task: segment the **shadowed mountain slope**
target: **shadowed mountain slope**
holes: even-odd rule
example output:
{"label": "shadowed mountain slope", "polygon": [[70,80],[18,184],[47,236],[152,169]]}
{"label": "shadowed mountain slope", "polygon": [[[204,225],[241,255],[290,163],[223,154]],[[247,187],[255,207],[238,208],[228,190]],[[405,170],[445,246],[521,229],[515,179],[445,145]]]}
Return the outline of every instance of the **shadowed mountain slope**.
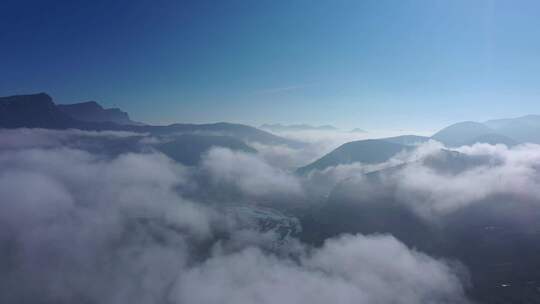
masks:
{"label": "shadowed mountain slope", "polygon": [[298,168],[297,173],[302,174],[306,174],[313,170],[323,170],[329,167],[358,162],[368,164],[382,163],[403,150],[409,149],[410,147],[396,143],[381,140],[371,139],[350,142],[342,145],[314,162],[304,167]]}

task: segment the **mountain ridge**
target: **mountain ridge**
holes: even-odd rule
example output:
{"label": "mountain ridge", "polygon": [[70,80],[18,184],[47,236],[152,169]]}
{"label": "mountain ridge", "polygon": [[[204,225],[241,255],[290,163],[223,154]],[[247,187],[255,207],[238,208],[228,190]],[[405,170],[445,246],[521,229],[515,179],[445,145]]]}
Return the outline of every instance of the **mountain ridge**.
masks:
{"label": "mountain ridge", "polygon": [[307,124],[295,124],[285,125],[277,123],[275,124],[264,124],[259,127],[263,129],[276,132],[297,131],[335,131],[339,129],[331,125],[325,125],[315,126]]}
{"label": "mountain ridge", "polygon": [[57,106],[61,111],[78,120],[89,122],[111,122],[123,125],[143,125],[142,123],[133,121],[130,118],[128,113],[118,108],[105,108],[95,101],[87,101],[83,102],[70,104],[58,104]]}
{"label": "mountain ridge", "polygon": [[[69,115],[53,102],[52,98],[46,93],[31,94],[0,97],[0,128],[25,128],[66,129],[76,129],[94,131],[127,131],[139,133],[149,133],[155,135],[171,135],[187,133],[219,135],[236,137],[246,142],[259,142],[263,144],[273,144],[300,147],[305,145],[298,141],[287,139],[247,125],[222,122],[206,124],[190,124],[178,123],[162,126],[131,124],[124,125],[109,121],[83,121]],[[96,102],[83,103],[83,107],[87,106],[104,108]],[[80,103],[77,108],[81,108]],[[118,109],[119,112],[124,112]]]}
{"label": "mountain ridge", "polygon": [[412,147],[397,143],[386,141],[382,139],[368,139],[366,140],[362,140],[349,142],[342,145],[315,161],[305,166],[301,167],[296,170],[296,173],[302,175],[306,174],[314,170],[323,170],[327,168],[339,165],[355,163],[356,162],[368,164],[382,163],[400,152],[411,148]]}

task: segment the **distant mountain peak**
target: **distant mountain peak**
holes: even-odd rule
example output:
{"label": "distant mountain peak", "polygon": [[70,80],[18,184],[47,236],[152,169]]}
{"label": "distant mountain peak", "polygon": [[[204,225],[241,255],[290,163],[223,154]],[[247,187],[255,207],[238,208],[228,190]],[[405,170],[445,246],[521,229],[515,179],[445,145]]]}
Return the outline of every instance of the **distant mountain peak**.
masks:
{"label": "distant mountain peak", "polygon": [[247,125],[223,122],[208,124],[184,124],[180,123],[162,126],[139,124],[130,120],[128,114],[116,108],[106,109],[94,101],[90,101],[73,104],[56,105],[50,96],[44,93],[35,94],[0,97],[0,128],[34,128],[57,129],[74,129],[98,131],[108,130],[115,131],[127,131],[141,133],[150,133],[157,136],[164,135],[194,134],[203,135],[216,135],[233,137],[245,143],[254,143],[284,145],[298,148],[303,147],[305,143],[291,139],[287,139]]}
{"label": "distant mountain peak", "polygon": [[367,133],[367,131],[363,129],[359,128],[355,128],[349,131],[352,133]]}
{"label": "distant mountain peak", "polygon": [[494,130],[484,124],[478,122],[470,121],[465,121],[463,122],[455,123],[439,131],[432,136],[432,138],[443,143],[444,144],[450,146],[456,146],[463,145],[478,137],[489,134],[497,133]]}
{"label": "distant mountain peak", "polygon": [[275,124],[264,124],[259,127],[262,129],[264,129],[277,132],[292,131],[310,131],[314,130],[323,131],[333,131],[338,130],[337,128],[331,125],[323,125],[315,126],[307,124],[294,124],[286,125],[277,123]]}
{"label": "distant mountain peak", "polygon": [[527,142],[540,143],[540,115],[531,114],[515,118],[498,119],[490,120],[483,123],[485,124],[493,129],[498,133],[508,137],[519,142]]}

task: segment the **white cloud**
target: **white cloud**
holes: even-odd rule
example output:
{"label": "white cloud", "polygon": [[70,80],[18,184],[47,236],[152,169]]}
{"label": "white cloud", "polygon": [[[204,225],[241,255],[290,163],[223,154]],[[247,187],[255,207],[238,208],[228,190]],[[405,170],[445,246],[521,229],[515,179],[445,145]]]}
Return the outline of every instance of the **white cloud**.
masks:
{"label": "white cloud", "polygon": [[33,129],[23,129],[0,129],[0,145],[1,149],[34,148],[58,147],[65,144],[70,141],[79,138],[98,138],[107,139],[122,138],[136,136],[146,136],[146,134],[121,131],[85,131],[72,129],[68,130]]}
{"label": "white cloud", "polygon": [[[540,199],[540,145],[528,144],[509,148],[503,145],[476,144],[472,146],[464,146],[454,150],[461,154],[443,152],[444,147],[437,142],[429,142],[410,152],[400,154],[384,163],[370,166],[359,164],[341,165],[311,174],[312,179],[322,176],[328,180],[340,181],[353,177],[358,177],[348,182],[358,184],[358,197],[366,197],[366,191],[393,196],[395,200],[411,208],[423,218],[430,219],[449,214],[469,205],[497,195],[510,195],[527,201]],[[357,178],[366,172],[380,170],[378,185],[373,183],[373,179]],[[375,192],[376,187],[382,187]],[[375,195],[373,199],[379,199]]]}
{"label": "white cloud", "polygon": [[276,196],[302,196],[302,190],[301,185],[297,179],[285,171],[271,166],[256,155],[241,152],[237,152],[222,148],[212,148],[203,158],[201,164],[202,169],[208,172],[211,180],[214,184],[237,188],[247,195],[255,197]]}
{"label": "white cloud", "polygon": [[203,304],[224,303],[281,303],[397,303],[467,303],[459,277],[446,262],[433,259],[425,255],[409,249],[391,236],[377,236],[348,235],[328,240],[323,247],[301,257],[299,262],[266,254],[255,248],[248,248],[234,254],[213,257],[200,266],[191,269],[183,275],[176,287],[174,298],[183,303],[199,303]]}
{"label": "white cloud", "polygon": [[311,144],[308,145],[302,148],[293,148],[283,145],[267,145],[255,142],[248,143],[259,152],[258,153],[266,162],[272,166],[286,170],[292,170],[305,165],[319,158],[322,155],[320,149]]}
{"label": "white cloud", "polygon": [[184,200],[175,193],[174,186],[183,181],[183,169],[162,155],[156,154],[126,154],[112,160],[102,160],[82,150],[60,149],[35,149],[0,152],[0,206],[2,210],[0,217],[0,268],[3,274],[0,280],[0,302],[7,303],[35,302],[52,303],[69,303],[89,301],[96,303],[157,303],[167,290],[167,284],[174,280],[189,257],[189,243],[211,237],[213,213],[202,206]]}
{"label": "white cloud", "polygon": [[[186,200],[179,192],[183,186],[193,182],[193,172],[159,153],[127,153],[111,158],[53,143],[44,147],[36,147],[25,142],[12,149],[0,150],[0,272],[0,302],[5,303],[236,303],[363,303],[464,303],[463,289],[455,268],[446,262],[434,259],[406,247],[391,236],[345,236],[328,240],[321,249],[311,248],[295,240],[280,243],[282,248],[267,246],[278,237],[274,232],[261,234],[253,230],[238,230],[236,225],[222,225],[230,220],[218,207]],[[232,187],[252,197],[263,198],[280,194],[292,198],[302,194],[302,187],[298,180],[283,170],[274,168],[258,156],[216,148],[209,152],[200,168],[226,189]],[[38,142],[43,134],[38,131],[32,134]],[[55,138],[69,135],[55,134]]]}

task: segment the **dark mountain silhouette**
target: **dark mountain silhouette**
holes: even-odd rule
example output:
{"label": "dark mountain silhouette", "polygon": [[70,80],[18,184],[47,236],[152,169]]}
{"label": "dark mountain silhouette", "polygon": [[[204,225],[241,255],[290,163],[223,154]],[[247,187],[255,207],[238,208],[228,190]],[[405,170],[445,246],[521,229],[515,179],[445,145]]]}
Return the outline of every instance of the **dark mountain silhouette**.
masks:
{"label": "dark mountain silhouette", "polygon": [[142,123],[132,121],[127,113],[117,108],[106,109],[94,101],[71,104],[56,105],[60,110],[77,120],[88,122],[110,122],[122,125],[142,125]]}
{"label": "dark mountain silhouette", "polygon": [[29,95],[21,95],[5,97],[0,97],[0,127],[7,128],[18,128],[22,127],[33,128],[40,128],[63,129],[77,125],[77,121],[66,114],[59,110],[53,102],[51,97],[44,93]]}
{"label": "dark mountain silhouette", "polygon": [[400,152],[411,148],[409,146],[377,139],[370,139],[350,142],[342,145],[314,162],[304,167],[299,168],[296,172],[300,174],[306,174],[313,170],[322,170],[333,166],[358,162],[368,164],[373,164],[385,162],[393,156]]}
{"label": "dark mountain silhouette", "polygon": [[[301,148],[304,144],[297,141],[283,138],[250,126],[223,122],[210,124],[174,124],[163,126],[120,124],[108,121],[89,121],[90,117],[94,117],[96,106],[91,104],[79,104],[75,107],[78,117],[87,117],[87,121],[76,119],[66,113],[66,109],[62,110],[53,102],[51,97],[44,93],[37,94],[0,97],[0,128],[22,128],[69,129],[76,129],[98,131],[110,130],[115,131],[127,131],[157,135],[168,135],[193,134],[231,136],[246,142],[258,142],[263,144],[286,145]],[[92,109],[89,114],[85,114],[83,110],[88,108]],[[123,112],[115,110],[111,113]],[[69,112],[73,112],[73,107],[70,108]],[[97,104],[97,108],[103,108]]]}

